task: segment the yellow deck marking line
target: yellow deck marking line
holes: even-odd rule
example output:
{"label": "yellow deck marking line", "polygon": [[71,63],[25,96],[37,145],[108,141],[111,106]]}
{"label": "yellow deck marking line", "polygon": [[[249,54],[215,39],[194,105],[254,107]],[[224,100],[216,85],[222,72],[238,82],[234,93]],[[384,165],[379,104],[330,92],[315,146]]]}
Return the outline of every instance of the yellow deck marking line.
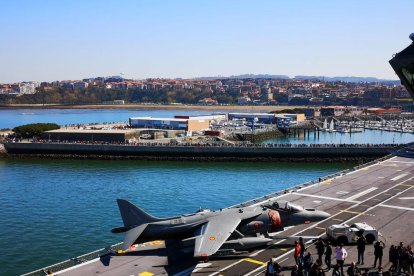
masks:
{"label": "yellow deck marking line", "polygon": [[343,212],[348,213],[360,215],[372,216],[376,216],[375,215],[364,212],[358,212],[346,210],[342,210]]}
{"label": "yellow deck marking line", "polygon": [[398,172],[403,171],[401,169],[397,169],[399,170],[395,170]]}
{"label": "yellow deck marking line", "polygon": [[246,261],[256,264],[261,265],[265,265],[266,263],[256,260],[249,258],[245,258],[242,260]]}
{"label": "yellow deck marking line", "polygon": [[404,184],[400,184],[397,186],[402,186],[411,187],[414,185]]}
{"label": "yellow deck marking line", "polygon": [[333,218],[333,220],[343,222],[341,221],[345,221],[344,220],[336,218]]}
{"label": "yellow deck marking line", "polygon": [[148,243],[148,244],[153,245],[160,245],[164,244],[164,241],[162,240],[157,240],[149,242]]}
{"label": "yellow deck marking line", "polygon": [[389,196],[393,195],[388,193],[386,194],[383,195]]}
{"label": "yellow deck marking line", "polygon": [[395,189],[392,190],[401,191],[403,190],[401,189],[393,188]]}
{"label": "yellow deck marking line", "polygon": [[362,215],[367,214],[364,212],[359,212],[347,210],[340,210],[345,213],[355,214]]}
{"label": "yellow deck marking line", "polygon": [[364,170],[365,171],[369,169],[367,168],[363,168],[359,170]]}
{"label": "yellow deck marking line", "polygon": [[370,200],[379,201],[384,201],[380,199],[376,199],[374,198]]}
{"label": "yellow deck marking line", "polygon": [[373,207],[371,206],[362,204],[359,206],[368,207]]}
{"label": "yellow deck marking line", "polygon": [[398,167],[398,165],[396,164],[381,164],[381,166],[390,167]]}
{"label": "yellow deck marking line", "polygon": [[289,249],[285,248],[280,248],[281,251],[287,251]]}
{"label": "yellow deck marking line", "polygon": [[386,177],[382,176],[377,177],[380,179],[384,179]]}
{"label": "yellow deck marking line", "polygon": [[149,272],[141,272],[143,273],[139,273],[138,276],[150,276],[155,275],[153,273]]}

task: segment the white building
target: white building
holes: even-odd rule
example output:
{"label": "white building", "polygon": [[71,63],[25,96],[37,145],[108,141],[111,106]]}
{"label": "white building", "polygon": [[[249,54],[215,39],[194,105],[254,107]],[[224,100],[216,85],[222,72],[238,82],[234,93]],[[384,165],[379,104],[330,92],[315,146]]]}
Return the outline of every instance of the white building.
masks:
{"label": "white building", "polygon": [[21,82],[23,83],[19,83],[19,93],[22,94],[32,94],[36,93],[36,88],[40,86],[40,83],[38,82]]}

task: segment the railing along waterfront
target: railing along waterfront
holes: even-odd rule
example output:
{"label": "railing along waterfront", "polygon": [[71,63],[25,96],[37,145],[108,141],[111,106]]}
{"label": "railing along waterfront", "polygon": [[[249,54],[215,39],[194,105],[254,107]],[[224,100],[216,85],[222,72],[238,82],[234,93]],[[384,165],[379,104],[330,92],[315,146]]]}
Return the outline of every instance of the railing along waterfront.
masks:
{"label": "railing along waterfront", "polygon": [[85,263],[110,254],[114,251],[121,249],[122,242],[121,242],[114,245],[104,248],[82,255],[66,260],[50,266],[46,267],[21,275],[22,276],[42,276],[49,275],[48,271],[53,273],[60,272],[66,269],[72,268],[72,267],[83,264]]}
{"label": "railing along waterfront", "polygon": [[[382,147],[398,148],[403,146],[407,146],[407,144],[394,143],[384,144],[373,144],[369,143],[359,144],[347,144],[343,143],[339,144],[330,143],[326,144],[292,144],[288,143],[272,144],[242,143],[231,143],[217,142],[195,143],[177,143],[147,142],[125,143],[121,142],[81,141],[50,140],[34,140],[36,141],[27,140],[28,143],[33,142],[33,143],[68,144],[97,145],[114,145],[134,147],[134,146],[145,147],[145,146],[152,147],[217,147],[240,148],[384,148]],[[25,142],[20,140],[16,141],[9,140],[8,143],[20,143]]]}

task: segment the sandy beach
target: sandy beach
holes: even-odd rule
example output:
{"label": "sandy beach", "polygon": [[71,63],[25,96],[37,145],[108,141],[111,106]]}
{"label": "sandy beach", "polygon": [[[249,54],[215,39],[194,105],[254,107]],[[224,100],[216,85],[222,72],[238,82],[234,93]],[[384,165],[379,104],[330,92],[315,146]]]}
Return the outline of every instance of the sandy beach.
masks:
{"label": "sandy beach", "polygon": [[174,104],[170,105],[152,104],[135,104],[113,105],[63,105],[45,104],[47,105],[39,104],[14,104],[6,105],[2,104],[4,105],[0,105],[0,109],[110,109],[155,110],[203,110],[215,112],[222,111],[244,112],[255,113],[277,111],[285,109],[304,108],[303,106],[261,106],[257,105],[251,106],[227,105],[208,106],[198,105],[192,105]]}

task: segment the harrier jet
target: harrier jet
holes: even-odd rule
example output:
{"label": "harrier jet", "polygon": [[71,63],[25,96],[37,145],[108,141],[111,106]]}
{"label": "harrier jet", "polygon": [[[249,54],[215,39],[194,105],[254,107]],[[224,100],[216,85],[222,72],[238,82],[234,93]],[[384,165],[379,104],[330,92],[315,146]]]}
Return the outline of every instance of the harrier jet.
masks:
{"label": "harrier jet", "polygon": [[204,210],[191,214],[168,218],[159,218],[152,216],[126,200],[117,199],[124,226],[112,229],[112,233],[125,233],[123,248],[127,249],[133,244],[156,240],[166,240],[170,239],[181,240],[183,244],[190,244],[194,246],[194,258],[207,258],[216,253],[232,251],[247,250],[266,245],[272,240],[267,233],[281,230],[285,227],[320,221],[329,217],[328,213],[311,209],[305,209],[287,202],[274,202],[265,206],[220,209],[216,211]]}

